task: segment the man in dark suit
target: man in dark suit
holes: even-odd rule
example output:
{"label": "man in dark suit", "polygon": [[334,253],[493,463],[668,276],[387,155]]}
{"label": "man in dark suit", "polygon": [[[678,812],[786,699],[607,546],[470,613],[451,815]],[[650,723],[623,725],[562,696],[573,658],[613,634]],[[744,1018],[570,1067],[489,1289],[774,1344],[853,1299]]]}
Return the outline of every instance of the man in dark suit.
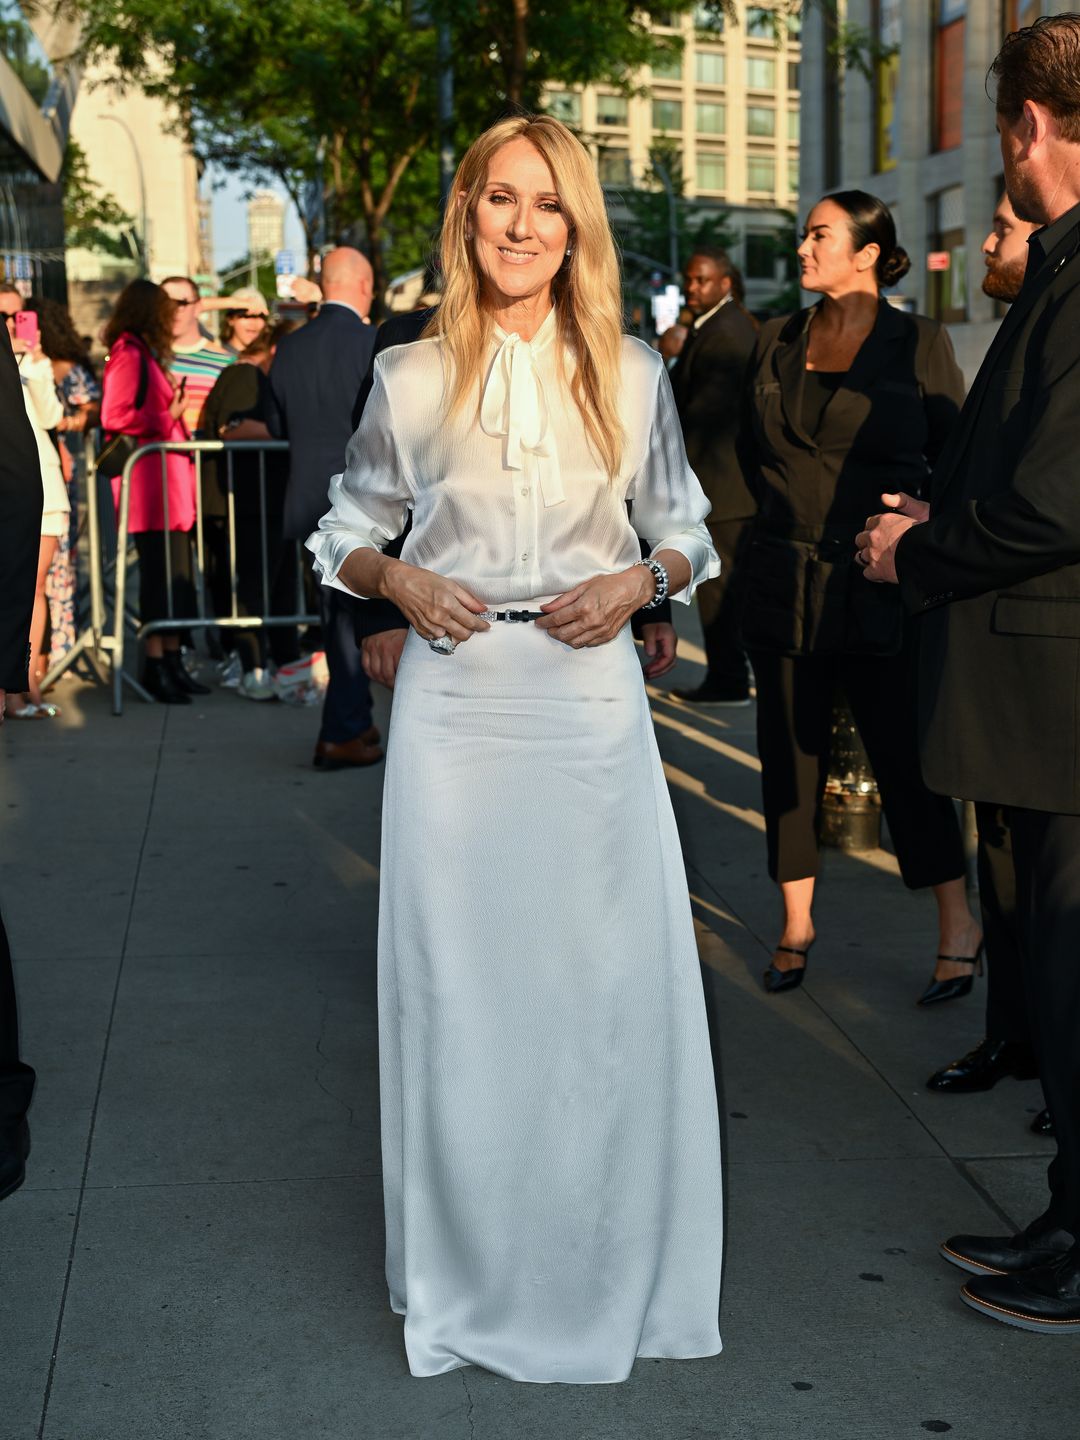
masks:
{"label": "man in dark suit", "polygon": [[754,322],[739,302],[742,280],[724,251],[702,248],[691,257],[684,272],[685,301],[695,318],[670,375],[689,461],[712,505],[708,526],[723,567],[720,576],[699,586],[697,595],[707,661],[707,674],[699,687],[672,692],[681,700],[696,705],[743,706],[749,704],[749,669],[739,641],[738,595],[733,585],[739,556],[756,506],[737,459],[736,442],[742,413],[743,381],[757,339]]}
{"label": "man in dark suit", "polygon": [[920,730],[927,784],[941,792],[1008,807],[1016,877],[1017,920],[1039,1068],[1059,1147],[1049,1170],[1050,1202],[1045,1212],[1012,1237],[954,1236],[941,1247],[945,1258],[974,1275],[960,1292],[965,1302],[992,1319],[1050,1333],[1080,1332],[1080,481],[1080,409],[1076,382],[1080,352],[1080,16],[1048,16],[1009,36],[995,62],[997,117],[1007,190],[1017,216],[1042,226],[1030,238],[1026,279],[984,362],[933,478],[929,519],[893,514],[875,517],[856,541],[868,580],[899,582],[906,606],[923,616],[920,663]]}
{"label": "man in dark suit", "polygon": [[[356,611],[356,638],[361,647],[364,668],[371,680],[393,688],[408,629],[406,619],[391,602],[373,598],[361,602]],[[633,632],[643,643],[648,659],[644,673],[648,679],[658,678],[673,668],[676,659],[677,639],[671,616],[671,603],[669,599],[652,611],[637,613],[631,620]],[[353,411],[353,427],[358,427],[374,383],[374,358],[385,349],[418,340],[435,312],[431,307],[391,317],[380,326],[376,335],[372,364],[360,388]],[[398,556],[407,533],[408,529],[387,547],[387,553]]]}
{"label": "man in dark suit", "polygon": [[[1008,814],[1002,806],[977,804],[979,898],[988,964],[985,1036],[972,1050],[933,1073],[926,1086],[939,1093],[953,1094],[987,1090],[1004,1077],[1033,1078],[1038,1074],[1024,985],[1021,949],[1016,931],[1015,878]],[[1006,194],[996,206],[992,230],[982,245],[986,271],[981,288],[992,298],[1010,305],[1018,299],[1026,272],[1029,238],[1036,225],[1017,219]],[[924,519],[930,506],[899,495],[903,512]],[[1049,1112],[1044,1107],[1029,1126],[1036,1134],[1052,1134]]]}
{"label": "man in dark suit", "polygon": [[[285,497],[284,532],[286,538],[304,541],[328,509],[330,478],[344,470],[346,446],[353,432],[353,407],[374,350],[374,329],[365,321],[372,302],[372,269],[365,256],[353,248],[338,247],[324,258],[321,277],[324,304],[316,318],[280,342],[269,374],[272,398],[268,419],[271,432],[290,441],[290,472]],[[318,591],[330,677],[313,764],[327,770],[369,765],[383,759],[378,732],[372,724],[370,690],[354,637],[354,602],[338,590],[320,585]]]}
{"label": "man in dark suit", "polygon": [[[28,684],[29,636],[36,584],[43,496],[37,445],[25,410],[21,380],[6,330],[0,336],[0,412],[4,442],[0,449],[0,722],[4,714],[6,692],[24,693]],[[0,1201],[23,1184],[30,1135],[26,1119],[35,1080],[34,1071],[20,1060],[16,1001],[9,941],[0,915]]]}

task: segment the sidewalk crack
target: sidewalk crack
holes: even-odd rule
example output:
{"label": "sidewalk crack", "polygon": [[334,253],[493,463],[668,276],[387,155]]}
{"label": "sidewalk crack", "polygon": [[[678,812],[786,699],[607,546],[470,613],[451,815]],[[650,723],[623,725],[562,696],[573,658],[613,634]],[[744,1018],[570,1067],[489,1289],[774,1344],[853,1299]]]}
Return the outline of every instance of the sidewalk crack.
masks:
{"label": "sidewalk crack", "polygon": [[341,1106],[347,1113],[347,1128],[355,1128],[355,1110],[342,1097],[336,1094],[323,1083],[321,1076],[323,1068],[333,1063],[322,1047],[329,1016],[330,1001],[328,997],[324,1002],[315,1049],[326,1065],[317,1067],[314,1077],[316,1086],[329,1098]]}
{"label": "sidewalk crack", "polygon": [[466,1416],[469,1429],[469,1434],[470,1440],[475,1440],[474,1409],[474,1402],[468,1384],[466,1368],[462,1368],[460,1372],[468,1403]]}

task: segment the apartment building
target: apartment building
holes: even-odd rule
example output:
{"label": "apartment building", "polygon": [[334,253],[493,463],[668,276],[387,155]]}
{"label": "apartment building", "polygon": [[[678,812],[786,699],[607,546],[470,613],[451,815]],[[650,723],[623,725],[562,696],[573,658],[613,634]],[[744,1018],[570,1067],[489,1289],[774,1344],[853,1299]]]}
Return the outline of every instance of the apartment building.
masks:
{"label": "apartment building", "polygon": [[716,18],[702,7],[687,15],[654,16],[656,33],[681,37],[682,55],[635,78],[643,93],[627,97],[604,85],[549,92],[546,108],[577,130],[595,152],[599,175],[616,216],[625,190],[640,183],[650,167],[650,152],[659,144],[674,146],[681,158],[685,205],[694,215],[724,215],[725,228],[738,237],[731,251],[746,275],[750,307],[766,307],[782,286],[785,274],[772,238],[789,230],[799,188],[801,22],[797,16],[779,24],[768,6],[738,4],[738,23]]}

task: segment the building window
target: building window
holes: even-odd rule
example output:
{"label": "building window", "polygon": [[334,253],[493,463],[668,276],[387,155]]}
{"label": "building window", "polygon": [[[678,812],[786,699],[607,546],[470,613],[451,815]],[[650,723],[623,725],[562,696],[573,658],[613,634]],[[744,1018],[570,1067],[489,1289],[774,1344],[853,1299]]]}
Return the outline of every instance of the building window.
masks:
{"label": "building window", "polygon": [[725,83],[725,56],[722,52],[698,50],[695,56],[695,72],[697,82],[701,84],[716,85],[721,85]]}
{"label": "building window", "polygon": [[881,54],[874,64],[873,88],[874,124],[874,144],[873,167],[876,174],[894,169],[897,163],[899,140],[898,108],[899,104],[899,53],[902,33],[901,0],[878,0],[875,15],[877,39]]}
{"label": "building window", "polygon": [[774,39],[776,35],[776,22],[772,12],[767,8],[760,6],[749,6],[747,10],[746,25],[746,33],[749,38]]}
{"label": "building window", "polygon": [[775,279],[776,261],[776,244],[772,233],[747,231],[744,241],[745,270],[747,279],[770,280]]}
{"label": "building window", "polygon": [[934,199],[932,224],[928,240],[928,306],[931,317],[945,323],[961,323],[967,320],[968,294],[967,256],[965,240],[964,193],[962,185],[942,192]]}
{"label": "building window", "polygon": [[565,91],[551,91],[546,98],[546,109],[549,114],[570,126],[579,126],[581,121],[581,98],[579,94]]}
{"label": "building window", "polygon": [[654,130],[665,131],[677,131],[682,129],[682,101],[667,99],[659,100],[655,98],[652,103],[652,125]]}
{"label": "building window", "polygon": [[726,191],[726,159],[724,155],[705,152],[698,150],[696,164],[696,187],[698,191],[721,192]]}
{"label": "building window", "polygon": [[601,184],[607,186],[629,187],[632,182],[629,154],[627,150],[607,147],[602,147],[598,155],[598,174]]}
{"label": "building window", "polygon": [[943,151],[961,146],[963,137],[963,91],[966,0],[937,0],[937,20],[934,55],[934,150]]}
{"label": "building window", "polygon": [[787,137],[789,142],[794,143],[798,143],[800,139],[800,111],[796,109],[790,109],[787,113]]}
{"label": "building window", "polygon": [[747,160],[747,187],[751,193],[773,193],[775,189],[775,158],[770,155],[750,155]]}
{"label": "building window", "polygon": [[1003,7],[1003,18],[1002,33],[1003,37],[1019,29],[1028,27],[1043,14],[1043,5],[1037,0],[1005,0]]}
{"label": "building window", "polygon": [[694,25],[696,30],[701,33],[715,36],[723,33],[725,26],[725,16],[720,6],[713,6],[700,4],[695,7],[694,14]]}
{"label": "building window", "polygon": [[789,91],[800,91],[800,66],[799,62],[788,61],[787,66],[787,86]]}
{"label": "building window", "polygon": [[696,128],[699,133],[711,135],[724,135],[726,131],[726,105],[722,103],[702,102],[696,102]]}
{"label": "building window", "polygon": [[678,81],[682,79],[683,70],[681,54],[670,54],[654,61],[651,68],[653,80]]}
{"label": "building window", "polygon": [[597,125],[602,126],[626,126],[628,117],[628,102],[627,97],[601,94],[597,96]]}
{"label": "building window", "polygon": [[772,107],[756,106],[752,105],[747,108],[747,132],[751,137],[770,138],[775,136],[776,128],[776,112]]}
{"label": "building window", "polygon": [[797,197],[799,192],[799,160],[797,156],[789,156],[787,164],[788,166],[788,189],[790,194]]}
{"label": "building window", "polygon": [[678,21],[676,16],[671,11],[657,11],[652,13],[652,22],[654,26],[658,28],[673,29],[678,28]]}
{"label": "building window", "polygon": [[764,89],[771,90],[775,88],[776,80],[776,63],[773,59],[750,56],[746,60],[746,82],[748,89]]}

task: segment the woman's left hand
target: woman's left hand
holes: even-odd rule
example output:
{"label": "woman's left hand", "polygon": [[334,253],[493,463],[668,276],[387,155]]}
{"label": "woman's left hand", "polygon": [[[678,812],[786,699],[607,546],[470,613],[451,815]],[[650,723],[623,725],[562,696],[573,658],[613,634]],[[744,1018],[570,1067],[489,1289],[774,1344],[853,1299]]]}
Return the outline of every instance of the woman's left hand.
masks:
{"label": "woman's left hand", "polygon": [[535,622],[537,627],[548,631],[558,640],[574,648],[598,646],[610,642],[624,627],[633,613],[651,600],[655,592],[655,577],[645,565],[635,565],[620,573],[597,576],[573,588],[541,607],[545,617]]}

